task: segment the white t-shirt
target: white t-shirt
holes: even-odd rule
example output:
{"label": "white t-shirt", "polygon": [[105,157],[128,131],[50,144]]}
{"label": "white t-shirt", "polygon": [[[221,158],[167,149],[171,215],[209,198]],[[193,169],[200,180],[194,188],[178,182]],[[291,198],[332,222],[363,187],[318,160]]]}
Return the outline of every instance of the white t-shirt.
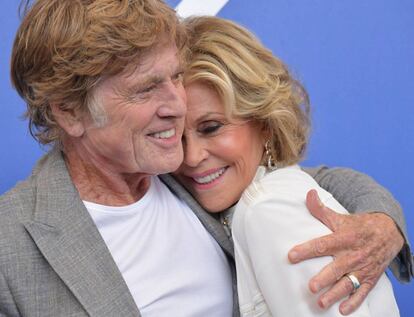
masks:
{"label": "white t-shirt", "polygon": [[218,244],[206,230],[188,206],[171,193],[168,189],[155,175],[151,180],[151,184],[145,196],[132,205],[117,207],[99,205],[89,202],[84,202],[113,257],[140,311],[143,316],[215,316],[220,317],[232,315],[233,304],[231,271],[226,257]]}
{"label": "white t-shirt", "polygon": [[[306,193],[312,189],[316,189],[323,203],[334,210],[346,214],[346,210],[327,192],[318,186],[314,180],[297,166],[291,166],[267,173],[264,167],[259,167],[254,180],[246,190],[236,206],[232,221],[232,231],[235,250],[239,302],[242,316],[341,316],[338,302],[325,311],[317,306],[317,295],[312,294],[308,288],[308,281],[331,261],[331,257],[319,257],[296,264],[290,264],[287,257],[288,251],[294,246],[314,238],[331,233],[329,229],[310,214],[305,205]],[[349,316],[394,317],[399,315],[391,284],[384,273],[371,293],[357,311]]]}

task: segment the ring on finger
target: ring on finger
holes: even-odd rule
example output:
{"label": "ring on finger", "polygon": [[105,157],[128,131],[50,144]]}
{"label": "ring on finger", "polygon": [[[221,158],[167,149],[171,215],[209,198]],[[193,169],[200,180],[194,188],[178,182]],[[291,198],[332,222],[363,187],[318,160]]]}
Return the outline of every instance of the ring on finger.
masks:
{"label": "ring on finger", "polygon": [[353,287],[353,289],[352,293],[356,292],[357,290],[361,285],[357,277],[354,275],[350,273],[349,273],[345,275],[351,282]]}

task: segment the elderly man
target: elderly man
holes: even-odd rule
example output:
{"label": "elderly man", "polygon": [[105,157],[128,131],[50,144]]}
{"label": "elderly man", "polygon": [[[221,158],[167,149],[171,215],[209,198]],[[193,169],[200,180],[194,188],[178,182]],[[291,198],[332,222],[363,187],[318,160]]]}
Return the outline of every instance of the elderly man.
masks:
{"label": "elderly man", "polygon": [[[174,171],[183,159],[181,140],[186,109],[186,96],[182,83],[186,36],[173,11],[160,0],[37,0],[28,11],[17,33],[12,56],[12,79],[17,91],[27,101],[27,112],[32,134],[43,144],[53,145],[50,150],[38,163],[31,176],[0,198],[0,316],[155,316],[229,316],[238,314],[232,246],[220,223],[202,210],[192,198],[168,175],[161,177],[155,176]],[[368,209],[391,213],[404,234],[404,222],[399,208],[386,192],[364,176],[348,171],[333,171],[322,169],[312,172],[327,190],[347,195],[341,202],[357,211]],[[385,248],[390,253],[380,264],[387,263],[401,250],[403,239],[393,221],[383,214],[376,214],[376,223],[383,229],[382,236],[394,235]],[[356,179],[374,190],[369,199],[353,199],[352,194],[344,192],[342,184],[353,184]],[[312,242],[296,249],[300,259],[319,254],[307,254]],[[402,258],[403,263],[393,268],[407,278],[408,257]],[[361,284],[371,278],[360,273]],[[350,249],[354,240],[341,247]],[[322,281],[329,281],[330,277],[322,276]],[[316,243],[330,242],[324,238]]]}

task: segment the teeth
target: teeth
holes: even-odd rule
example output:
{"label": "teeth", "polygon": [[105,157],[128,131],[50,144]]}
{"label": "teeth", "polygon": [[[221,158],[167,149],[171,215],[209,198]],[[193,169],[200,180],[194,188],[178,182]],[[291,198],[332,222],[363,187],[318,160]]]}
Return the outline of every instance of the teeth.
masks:
{"label": "teeth", "polygon": [[169,138],[175,135],[175,128],[173,128],[171,129],[166,131],[158,132],[151,135],[155,138],[162,139],[164,139]]}
{"label": "teeth", "polygon": [[223,168],[218,171],[214,173],[201,177],[197,178],[193,178],[196,182],[200,184],[204,184],[209,183],[213,181],[223,174],[225,170],[225,168]]}

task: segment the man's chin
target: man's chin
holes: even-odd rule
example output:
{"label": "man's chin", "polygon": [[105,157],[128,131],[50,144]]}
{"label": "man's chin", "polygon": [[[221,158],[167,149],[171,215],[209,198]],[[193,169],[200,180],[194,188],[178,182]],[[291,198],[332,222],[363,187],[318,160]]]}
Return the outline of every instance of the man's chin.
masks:
{"label": "man's chin", "polygon": [[154,172],[153,174],[155,175],[171,173],[177,170],[180,166],[183,160],[183,155],[178,155],[180,156],[168,158],[168,156],[164,158],[163,162],[157,166],[153,168]]}

